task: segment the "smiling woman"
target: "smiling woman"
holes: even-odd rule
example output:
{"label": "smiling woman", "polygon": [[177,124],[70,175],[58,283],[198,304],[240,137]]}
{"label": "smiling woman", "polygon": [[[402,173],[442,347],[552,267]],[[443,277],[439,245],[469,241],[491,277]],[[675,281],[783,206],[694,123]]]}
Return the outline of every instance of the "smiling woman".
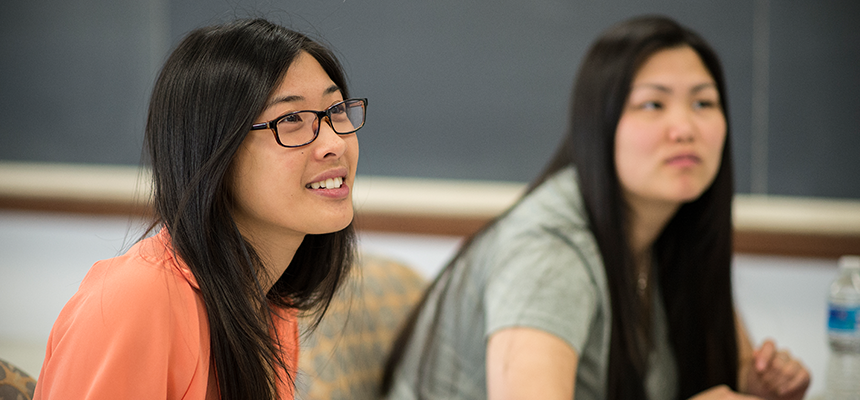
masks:
{"label": "smiling woman", "polygon": [[[259,19],[201,28],[189,34],[176,48],[163,67],[152,94],[145,138],[151,158],[155,220],[150,228],[155,234],[138,242],[125,255],[96,263],[61,313],[52,330],[35,397],[41,398],[293,399],[293,381],[298,370],[297,311],[323,311],[352,264],[354,245],[352,194],[358,158],[357,130],[364,124],[366,99],[350,99],[341,67],[329,50],[301,34]],[[299,123],[286,133],[284,121]],[[306,138],[284,144],[288,137]]]}
{"label": "smiling woman", "polygon": [[[317,60],[304,51],[294,59],[281,83],[275,90],[266,108],[259,116],[258,120],[272,120],[267,126],[273,126],[274,138],[267,131],[255,130],[248,134],[237,151],[233,163],[230,184],[234,199],[233,217],[243,235],[257,245],[257,250],[270,259],[267,264],[277,269],[269,274],[278,278],[307,234],[321,234],[342,230],[353,220],[352,192],[359,153],[358,143],[354,133],[362,124],[337,132],[333,120],[340,122],[348,104],[354,105],[351,112],[357,115],[363,124],[364,100],[350,100],[345,103],[340,89],[323,69]],[[312,108],[325,110],[321,116],[312,111],[298,111]],[[286,138],[296,140],[286,143]]]}

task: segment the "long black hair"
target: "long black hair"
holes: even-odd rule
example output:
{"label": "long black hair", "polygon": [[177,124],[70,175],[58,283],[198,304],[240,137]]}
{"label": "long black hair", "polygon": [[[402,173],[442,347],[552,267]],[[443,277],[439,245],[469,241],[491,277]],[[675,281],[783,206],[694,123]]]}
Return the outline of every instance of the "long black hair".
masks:
{"label": "long black hair", "polygon": [[274,307],[316,312],[319,319],[352,264],[355,242],[352,224],[338,232],[306,236],[286,270],[267,293],[260,284],[266,277],[262,261],[256,250],[241,234],[231,214],[233,197],[229,190],[228,177],[234,155],[294,59],[303,51],[316,59],[344,95],[348,96],[344,73],[338,61],[328,49],[304,35],[261,19],[253,19],[202,28],[189,33],[168,58],[155,84],[150,104],[145,137],[153,172],[155,220],[153,227],[160,225],[169,232],[174,250],[192,271],[199,285],[208,316],[212,366],[216,370],[221,399],[272,399],[277,397],[277,382],[293,383],[279,344],[275,339],[273,319],[282,317],[273,312]]}
{"label": "long black hair", "polygon": [[[726,88],[721,65],[715,51],[697,34],[666,17],[648,16],[624,21],[607,30],[590,48],[580,68],[573,91],[568,132],[540,176],[531,183],[526,195],[557,172],[571,165],[577,168],[579,183],[590,225],[603,258],[611,301],[611,332],[606,399],[645,399],[644,379],[650,347],[649,314],[638,295],[633,255],[627,239],[629,214],[615,166],[615,133],[636,73],[649,57],[661,50],[687,46],[697,53],[716,84],[727,127],[720,167],[712,184],[698,199],[682,205],[654,243],[652,249],[668,321],[669,340],[678,368],[680,386],[677,391],[680,398],[686,398],[720,383],[737,389],[738,350],[731,286],[732,227],[731,212],[733,177]],[[398,338],[387,365],[383,389],[388,390],[412,333],[425,296]],[[439,276],[450,276],[453,260]],[[459,258],[474,236],[454,258]],[[441,278],[433,285],[444,284]]]}

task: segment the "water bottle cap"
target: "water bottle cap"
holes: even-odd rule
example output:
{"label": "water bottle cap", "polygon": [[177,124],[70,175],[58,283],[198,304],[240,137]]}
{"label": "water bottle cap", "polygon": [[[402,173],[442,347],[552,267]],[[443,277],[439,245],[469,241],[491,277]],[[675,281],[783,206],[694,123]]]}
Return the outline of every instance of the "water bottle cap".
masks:
{"label": "water bottle cap", "polygon": [[840,269],[860,269],[860,256],[854,255],[845,255],[839,258],[839,265]]}

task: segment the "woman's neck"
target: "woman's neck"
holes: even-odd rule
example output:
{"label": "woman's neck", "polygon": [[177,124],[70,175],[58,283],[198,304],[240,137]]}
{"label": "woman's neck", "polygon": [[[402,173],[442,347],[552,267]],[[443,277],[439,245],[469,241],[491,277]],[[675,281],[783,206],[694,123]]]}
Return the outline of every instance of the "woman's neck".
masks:
{"label": "woman's neck", "polygon": [[297,240],[285,240],[276,242],[271,240],[263,241],[263,243],[253,242],[256,249],[260,255],[266,275],[261,277],[261,282],[262,288],[266,294],[288,267],[297,250],[301,243],[303,238]]}
{"label": "woman's neck", "polygon": [[267,234],[261,234],[245,229],[240,226],[240,231],[245,238],[252,244],[260,259],[263,265],[263,272],[260,277],[261,288],[265,294],[271,289],[290,264],[304,238],[304,235],[278,235],[270,232]]}
{"label": "woman's neck", "polygon": [[637,265],[650,263],[651,253],[651,248],[669,221],[675,215],[681,204],[645,200],[640,198],[632,198],[628,196],[626,200],[629,212],[627,226],[631,250]]}

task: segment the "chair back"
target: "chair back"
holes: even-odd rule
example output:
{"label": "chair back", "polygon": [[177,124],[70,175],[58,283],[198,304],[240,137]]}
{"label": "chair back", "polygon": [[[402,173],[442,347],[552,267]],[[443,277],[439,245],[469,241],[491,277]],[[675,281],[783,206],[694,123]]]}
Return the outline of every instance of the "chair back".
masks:
{"label": "chair back", "polygon": [[19,399],[32,400],[36,384],[36,380],[7,361],[0,359],[0,399]]}
{"label": "chair back", "polygon": [[[296,382],[297,399],[312,400],[374,400],[379,398],[379,390],[384,366],[396,336],[409,313],[423,294],[427,281],[410,267],[391,259],[376,256],[362,255],[352,275],[335,297],[317,329],[302,337],[299,365],[300,372]],[[306,327],[311,321],[300,317],[300,327]]]}

